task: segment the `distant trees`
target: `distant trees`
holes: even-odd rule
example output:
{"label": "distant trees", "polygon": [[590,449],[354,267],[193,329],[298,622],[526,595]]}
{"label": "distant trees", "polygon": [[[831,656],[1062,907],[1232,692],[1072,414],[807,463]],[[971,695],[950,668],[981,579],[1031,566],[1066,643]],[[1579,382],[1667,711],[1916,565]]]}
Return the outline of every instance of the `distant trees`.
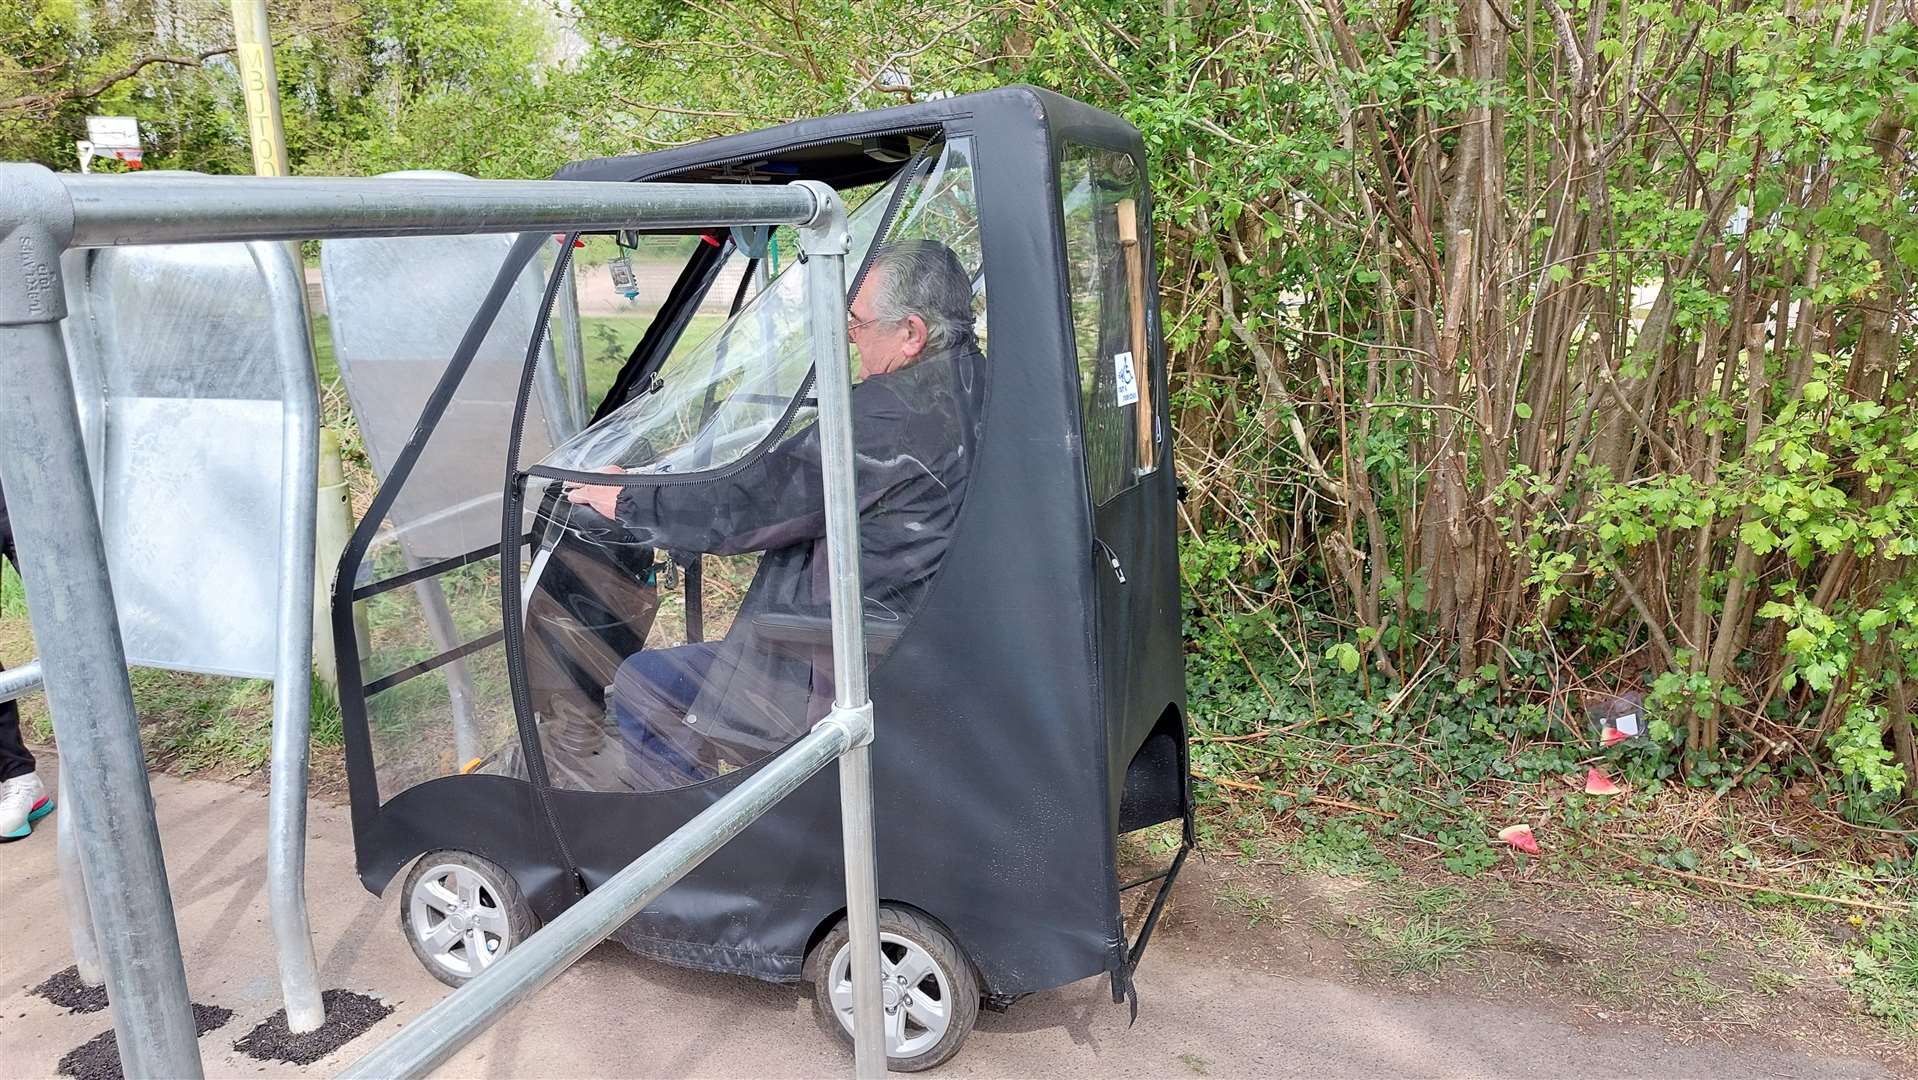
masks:
{"label": "distant trees", "polygon": [[[302,172],[374,172],[407,167],[449,167],[502,175],[542,173],[567,135],[564,122],[540,106],[553,81],[549,63],[560,27],[550,16],[519,0],[293,0],[270,7],[290,155]],[[0,0],[0,156],[71,169],[86,114],[132,115],[140,119],[150,167],[186,168],[217,173],[251,169],[226,0],[117,0],[112,4],[74,0]]]}

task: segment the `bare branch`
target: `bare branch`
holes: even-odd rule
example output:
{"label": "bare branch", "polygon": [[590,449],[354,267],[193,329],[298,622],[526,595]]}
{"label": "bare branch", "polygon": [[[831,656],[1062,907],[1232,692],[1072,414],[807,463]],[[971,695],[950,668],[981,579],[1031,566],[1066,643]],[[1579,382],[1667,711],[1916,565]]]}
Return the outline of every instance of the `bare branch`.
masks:
{"label": "bare branch", "polygon": [[26,112],[31,113],[43,112],[70,101],[89,100],[97,97],[118,84],[136,76],[149,67],[163,65],[197,68],[210,58],[235,52],[235,46],[225,46],[189,56],[156,54],[143,56],[89,84],[0,100],[0,113]]}

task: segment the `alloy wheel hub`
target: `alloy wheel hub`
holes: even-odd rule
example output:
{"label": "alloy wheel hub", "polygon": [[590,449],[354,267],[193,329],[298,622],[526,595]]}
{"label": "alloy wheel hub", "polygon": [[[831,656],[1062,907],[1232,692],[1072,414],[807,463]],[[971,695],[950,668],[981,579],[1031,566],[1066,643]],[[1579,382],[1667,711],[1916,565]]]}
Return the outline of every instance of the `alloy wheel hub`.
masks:
{"label": "alloy wheel hub", "polygon": [[[949,979],[923,947],[904,936],[888,931],[881,931],[882,973],[880,984],[888,1056],[901,1059],[925,1053],[947,1034],[953,1019],[951,1004],[952,988]],[[851,973],[851,946],[843,944],[826,971],[826,982],[840,1025],[851,1034],[855,1006]]]}

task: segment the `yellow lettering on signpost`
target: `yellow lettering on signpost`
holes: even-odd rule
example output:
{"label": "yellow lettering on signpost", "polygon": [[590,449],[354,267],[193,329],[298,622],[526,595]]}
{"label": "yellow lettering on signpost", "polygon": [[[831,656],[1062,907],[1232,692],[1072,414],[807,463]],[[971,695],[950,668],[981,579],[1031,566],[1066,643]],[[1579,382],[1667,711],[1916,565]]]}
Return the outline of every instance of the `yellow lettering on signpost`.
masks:
{"label": "yellow lettering on signpost", "polygon": [[240,69],[255,173],[260,176],[286,176],[288,171],[284,132],[277,88],[277,77],[267,27],[265,0],[232,0],[231,8],[237,45],[236,58]]}

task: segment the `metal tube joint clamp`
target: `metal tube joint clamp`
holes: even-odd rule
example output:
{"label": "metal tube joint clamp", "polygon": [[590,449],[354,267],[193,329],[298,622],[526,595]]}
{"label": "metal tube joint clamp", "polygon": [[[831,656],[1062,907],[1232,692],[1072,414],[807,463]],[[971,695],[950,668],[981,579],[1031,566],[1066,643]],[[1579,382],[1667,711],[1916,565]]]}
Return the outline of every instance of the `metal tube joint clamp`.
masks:
{"label": "metal tube joint clamp", "polygon": [[843,201],[832,187],[820,181],[803,180],[793,182],[792,186],[805,188],[812,193],[815,201],[815,213],[812,219],[799,227],[800,247],[805,255],[844,256],[850,251],[850,232],[847,212]]}
{"label": "metal tube joint clamp", "polygon": [[72,239],[74,223],[73,203],[55,173],[39,164],[0,163],[0,325],[24,325],[56,322],[68,315],[58,260]]}
{"label": "metal tube joint clamp", "polygon": [[848,750],[871,745],[874,737],[874,712],[872,703],[868,701],[861,706],[850,708],[834,705],[827,715],[815,724],[814,730],[830,725],[838,727],[845,731],[848,737]]}

